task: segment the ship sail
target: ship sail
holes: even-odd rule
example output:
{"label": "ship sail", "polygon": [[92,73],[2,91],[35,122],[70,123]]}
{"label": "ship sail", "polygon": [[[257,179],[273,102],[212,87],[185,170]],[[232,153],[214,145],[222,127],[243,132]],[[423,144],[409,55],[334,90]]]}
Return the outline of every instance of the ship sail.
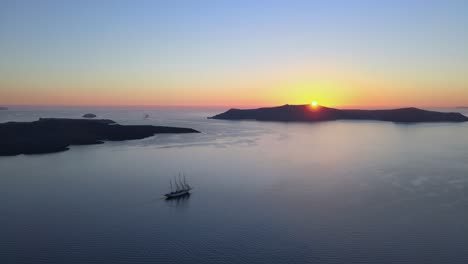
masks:
{"label": "ship sail", "polygon": [[179,175],[175,177],[174,178],[175,191],[173,188],[172,180],[170,180],[170,189],[171,189],[170,193],[165,194],[166,198],[173,198],[182,196],[190,194],[189,193],[189,191],[193,188],[188,184],[187,184],[185,175],[181,175],[179,172]]}

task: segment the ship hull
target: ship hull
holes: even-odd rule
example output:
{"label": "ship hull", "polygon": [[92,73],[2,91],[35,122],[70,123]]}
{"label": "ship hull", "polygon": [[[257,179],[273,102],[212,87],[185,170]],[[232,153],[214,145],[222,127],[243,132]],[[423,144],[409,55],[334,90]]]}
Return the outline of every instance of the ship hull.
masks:
{"label": "ship hull", "polygon": [[182,191],[178,192],[165,194],[166,199],[170,199],[184,196],[191,194],[189,192],[189,190],[185,190],[187,191]]}

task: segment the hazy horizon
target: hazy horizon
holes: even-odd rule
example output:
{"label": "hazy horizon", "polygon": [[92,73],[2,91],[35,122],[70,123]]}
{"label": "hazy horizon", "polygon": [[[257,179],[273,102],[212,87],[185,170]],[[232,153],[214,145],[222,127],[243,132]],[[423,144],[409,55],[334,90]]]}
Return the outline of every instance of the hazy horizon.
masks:
{"label": "hazy horizon", "polygon": [[[29,108],[100,108],[150,108],[173,109],[220,109],[218,110],[235,108],[244,109],[249,109],[275,107],[285,105],[307,105],[311,103],[302,103],[294,104],[282,103],[284,104],[270,105],[70,105],[50,104],[52,105],[38,104],[34,105],[34,104],[29,105],[27,104],[5,105],[0,104],[0,106],[11,108],[17,107],[22,108],[22,107]],[[345,109],[393,109],[414,107],[422,109],[451,109],[464,108],[468,107],[468,106],[464,105],[450,106],[424,106],[404,105],[398,106],[394,105],[384,106],[358,106],[348,105],[334,106],[318,104],[320,106],[332,108]]]}

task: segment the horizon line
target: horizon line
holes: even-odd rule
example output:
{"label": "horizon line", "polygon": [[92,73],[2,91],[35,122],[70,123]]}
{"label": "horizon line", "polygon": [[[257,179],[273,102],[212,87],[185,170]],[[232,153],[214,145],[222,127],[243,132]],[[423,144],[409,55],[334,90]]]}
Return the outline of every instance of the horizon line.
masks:
{"label": "horizon line", "polygon": [[[106,104],[102,105],[82,104],[0,104],[0,106],[5,107],[67,107],[74,108],[72,107],[83,108],[90,107],[103,108],[107,107],[124,108],[126,107],[131,108],[145,107],[150,108],[258,108],[273,107],[285,105],[307,105],[311,103],[295,104],[284,103],[282,104],[270,105],[258,104],[240,105],[242,104],[209,105],[211,104],[203,105],[169,105],[147,104],[141,104],[143,105],[135,104]],[[459,105],[455,106],[445,106],[411,105],[324,105],[318,104],[324,107],[339,108],[348,109],[352,108],[367,109],[398,108],[406,108],[410,107],[425,108],[468,108],[468,106]]]}

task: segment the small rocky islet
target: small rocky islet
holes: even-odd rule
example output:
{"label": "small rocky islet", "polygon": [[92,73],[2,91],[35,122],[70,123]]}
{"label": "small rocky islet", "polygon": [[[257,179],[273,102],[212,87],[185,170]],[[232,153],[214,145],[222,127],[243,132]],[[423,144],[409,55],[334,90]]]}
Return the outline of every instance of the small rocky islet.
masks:
{"label": "small rocky islet", "polygon": [[97,116],[97,115],[92,113],[89,113],[85,114],[81,117],[86,118],[96,118]]}

